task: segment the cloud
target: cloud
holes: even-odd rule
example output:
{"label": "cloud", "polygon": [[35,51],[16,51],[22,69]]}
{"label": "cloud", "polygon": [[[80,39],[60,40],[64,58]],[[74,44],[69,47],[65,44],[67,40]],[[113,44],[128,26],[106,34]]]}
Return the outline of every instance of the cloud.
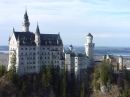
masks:
{"label": "cloud", "polygon": [[103,34],[94,34],[92,35],[96,38],[129,38],[130,36],[130,34],[119,33],[117,34],[118,33],[111,34],[107,34],[101,33]]}

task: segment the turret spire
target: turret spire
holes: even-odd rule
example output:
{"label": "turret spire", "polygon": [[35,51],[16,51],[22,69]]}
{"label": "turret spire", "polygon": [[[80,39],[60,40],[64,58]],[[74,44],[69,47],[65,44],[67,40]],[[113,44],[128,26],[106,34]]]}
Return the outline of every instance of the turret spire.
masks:
{"label": "turret spire", "polygon": [[38,24],[38,21],[37,23],[36,34],[38,34],[39,36],[40,32]]}
{"label": "turret spire", "polygon": [[13,28],[13,32],[15,32],[14,26]]}
{"label": "turret spire", "polygon": [[29,32],[29,28],[30,24],[27,12],[27,9],[25,8],[24,20],[22,24],[23,24],[23,32]]}
{"label": "turret spire", "polygon": [[24,19],[25,21],[29,21],[27,11],[27,9],[25,9]]}

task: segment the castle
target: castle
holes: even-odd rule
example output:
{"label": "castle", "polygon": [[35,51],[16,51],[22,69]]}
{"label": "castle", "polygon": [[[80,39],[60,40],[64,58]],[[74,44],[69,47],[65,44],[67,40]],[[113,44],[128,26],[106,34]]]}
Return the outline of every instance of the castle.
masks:
{"label": "castle", "polygon": [[85,52],[84,54],[80,53],[76,53],[73,51],[73,47],[74,46],[70,45],[68,50],[64,50],[63,46],[63,42],[60,36],[60,33],[56,34],[41,34],[38,24],[37,25],[35,33],[29,31],[30,21],[29,23],[29,18],[26,10],[24,16],[24,20],[22,23],[23,31],[20,32],[16,31],[13,28],[13,32],[11,37],[9,37],[9,57],[8,70],[10,70],[12,63],[11,65],[12,56],[15,55],[16,57],[16,64],[15,64],[17,72],[20,75],[22,75],[30,73],[39,73],[40,69],[43,64],[44,64],[47,68],[52,61],[53,63],[54,68],[60,67],[60,70],[65,68],[69,73],[71,75],[75,75],[75,77],[77,77],[81,75],[81,71],[86,70],[86,68],[94,66],[93,65],[93,59],[94,47],[95,45],[92,40],[93,40],[93,36],[89,33],[86,38],[87,38],[87,41],[84,46],[85,46]]}

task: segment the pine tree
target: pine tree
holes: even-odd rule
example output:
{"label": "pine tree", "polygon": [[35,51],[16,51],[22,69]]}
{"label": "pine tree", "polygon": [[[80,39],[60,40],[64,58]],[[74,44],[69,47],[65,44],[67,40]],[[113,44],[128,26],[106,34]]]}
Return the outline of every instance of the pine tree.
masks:
{"label": "pine tree", "polygon": [[64,69],[63,72],[62,77],[63,75],[62,79],[61,86],[61,97],[66,97],[66,86],[67,88],[66,79],[66,71]]}
{"label": "pine tree", "polygon": [[35,75],[33,77],[33,84],[35,90],[37,87],[37,79]]}
{"label": "pine tree", "polygon": [[81,85],[81,90],[80,97],[85,97],[85,87],[83,82]]}
{"label": "pine tree", "polygon": [[6,72],[6,68],[3,64],[1,65],[0,66],[0,77],[2,77]]}
{"label": "pine tree", "polygon": [[42,75],[42,85],[44,90],[46,90],[46,89],[48,85],[47,78],[44,72]]}
{"label": "pine tree", "polygon": [[23,81],[21,92],[21,96],[24,97],[25,97],[26,93],[26,86],[24,82]]}
{"label": "pine tree", "polygon": [[105,61],[101,64],[101,67],[100,78],[102,85],[105,85],[107,82],[107,69]]}
{"label": "pine tree", "polygon": [[15,84],[17,83],[17,80],[18,76],[16,72],[16,65],[15,67],[16,63],[16,55],[14,53],[11,58],[11,65],[8,75],[9,80]]}
{"label": "pine tree", "polygon": [[51,76],[52,66],[50,64],[47,69],[46,75],[47,79],[48,85],[50,85],[52,80],[52,74]]}

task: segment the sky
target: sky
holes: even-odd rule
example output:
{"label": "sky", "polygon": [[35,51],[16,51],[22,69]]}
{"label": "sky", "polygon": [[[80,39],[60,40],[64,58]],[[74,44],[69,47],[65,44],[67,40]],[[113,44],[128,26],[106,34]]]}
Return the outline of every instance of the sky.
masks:
{"label": "sky", "polygon": [[64,45],[69,45],[71,44],[77,46],[83,46],[86,42],[86,37],[89,32],[93,35],[93,42],[94,42],[96,46],[102,46],[123,47],[130,47],[130,0],[0,0],[0,45],[8,45],[8,39],[10,35],[11,37],[13,30],[13,26],[16,32],[17,31],[22,31],[22,26],[23,18],[25,11],[26,7],[28,13],[30,24],[30,30],[31,32],[35,32],[37,23],[37,21],[39,26],[41,34],[56,34],[60,32],[61,37]]}

